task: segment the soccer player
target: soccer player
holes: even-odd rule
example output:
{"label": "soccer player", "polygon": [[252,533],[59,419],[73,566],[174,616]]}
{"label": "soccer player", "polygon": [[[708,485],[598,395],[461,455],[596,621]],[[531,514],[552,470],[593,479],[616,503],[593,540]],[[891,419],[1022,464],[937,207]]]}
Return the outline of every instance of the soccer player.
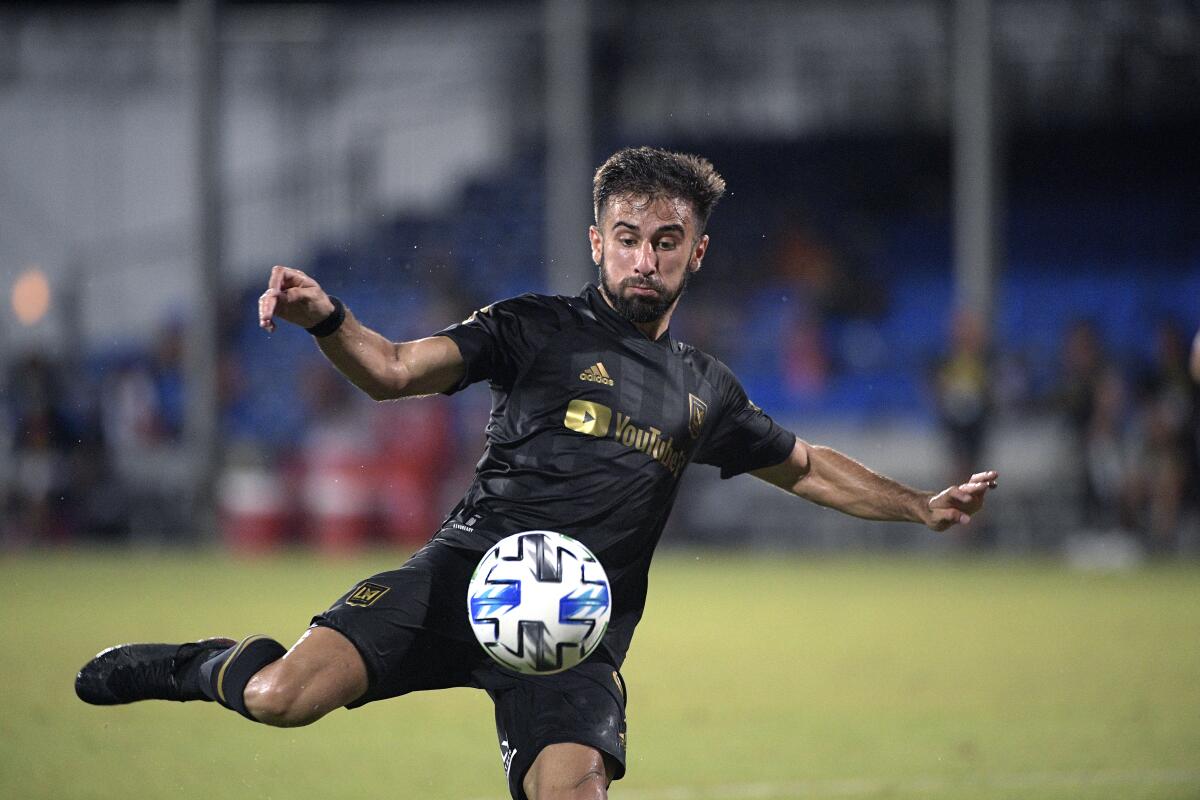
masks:
{"label": "soccer player", "polygon": [[[625,772],[625,684],[619,672],[644,605],[649,565],[687,463],[716,465],[724,478],[747,472],[802,498],[866,519],[920,522],[937,531],[970,521],[998,477],[990,470],[937,493],[916,491],[881,476],[834,450],[800,441],[751,402],[727,366],[670,336],[669,324],[690,275],[699,270],[709,244],[705,225],[726,184],[707,160],[645,147],[618,151],[599,168],[593,181],[595,224],[588,231],[599,280],[576,297],[526,295],[496,303],[428,338],[396,344],[363,325],[346,307],[301,271],[276,265],[259,302],[259,325],[272,332],[278,318],[307,328],[326,357],[354,384],[376,400],[458,391],[476,382],[487,380],[493,396],[485,450],[470,488],[431,540],[398,569],[369,577],[320,614],[290,650],[266,636],[175,644],[128,644],[104,651],[83,667],[76,680],[77,694],[87,702],[104,705],[149,699],[212,700],[256,722],[285,727],[310,724],[337,707],[353,707],[419,690],[468,685],[486,690],[495,703],[497,731],[511,794],[516,799],[606,798],[608,784]],[[474,639],[468,620],[465,589],[475,564],[492,544],[512,533],[534,529],[556,530],[581,540],[601,561],[610,579],[614,610],[604,641],[588,662],[547,677],[513,674],[492,661]]]}

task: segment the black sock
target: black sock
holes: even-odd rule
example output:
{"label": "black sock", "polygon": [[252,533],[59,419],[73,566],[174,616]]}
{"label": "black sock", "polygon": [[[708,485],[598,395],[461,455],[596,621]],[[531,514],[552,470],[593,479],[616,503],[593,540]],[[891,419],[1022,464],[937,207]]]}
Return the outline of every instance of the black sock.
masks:
{"label": "black sock", "polygon": [[248,637],[232,647],[213,656],[200,666],[200,688],[208,698],[253,720],[245,705],[243,693],[248,682],[261,669],[282,657],[287,650],[277,641],[262,635]]}

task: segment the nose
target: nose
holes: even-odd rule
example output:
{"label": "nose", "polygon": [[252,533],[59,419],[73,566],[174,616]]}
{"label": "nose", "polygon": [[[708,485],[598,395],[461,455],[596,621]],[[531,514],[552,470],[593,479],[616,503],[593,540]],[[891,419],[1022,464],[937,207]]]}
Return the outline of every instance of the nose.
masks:
{"label": "nose", "polygon": [[638,253],[633,265],[634,270],[640,274],[647,274],[656,271],[657,267],[657,252],[654,246],[653,242],[647,241],[642,243],[638,250]]}

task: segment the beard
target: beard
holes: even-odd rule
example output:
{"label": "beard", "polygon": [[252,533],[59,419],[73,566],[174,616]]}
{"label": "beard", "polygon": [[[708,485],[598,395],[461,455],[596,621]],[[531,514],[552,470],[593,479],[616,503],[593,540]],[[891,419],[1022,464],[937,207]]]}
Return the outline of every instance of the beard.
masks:
{"label": "beard", "polygon": [[[599,267],[600,289],[618,313],[632,323],[639,324],[655,322],[662,318],[672,307],[683,293],[691,273],[685,270],[680,284],[676,292],[668,292],[663,284],[657,277],[627,278],[615,285],[611,282],[602,255]],[[632,287],[653,289],[657,294],[653,298],[637,295],[625,296],[623,291]]]}

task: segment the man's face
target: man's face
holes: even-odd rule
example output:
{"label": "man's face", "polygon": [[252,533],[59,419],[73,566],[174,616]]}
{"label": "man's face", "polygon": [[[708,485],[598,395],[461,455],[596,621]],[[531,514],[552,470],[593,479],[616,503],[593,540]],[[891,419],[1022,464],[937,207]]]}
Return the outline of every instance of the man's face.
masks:
{"label": "man's face", "polygon": [[672,310],[683,290],[689,274],[698,270],[708,243],[708,236],[697,236],[696,221],[690,203],[679,199],[621,196],[608,201],[598,226],[589,229],[593,260],[599,266],[601,290],[617,312],[634,323],[648,323],[656,321]]}

